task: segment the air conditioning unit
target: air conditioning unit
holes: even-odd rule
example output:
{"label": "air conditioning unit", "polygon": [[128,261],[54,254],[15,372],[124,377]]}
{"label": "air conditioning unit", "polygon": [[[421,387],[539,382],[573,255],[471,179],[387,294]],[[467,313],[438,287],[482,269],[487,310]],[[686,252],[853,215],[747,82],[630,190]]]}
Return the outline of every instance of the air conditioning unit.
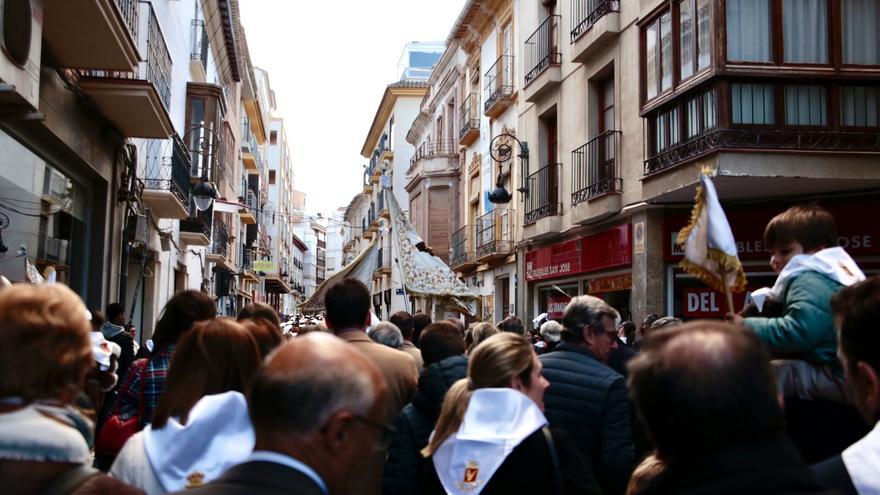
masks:
{"label": "air conditioning unit", "polygon": [[39,88],[43,7],[43,0],[0,0],[0,46],[2,53],[0,57],[0,105],[18,107],[34,112],[39,106]]}

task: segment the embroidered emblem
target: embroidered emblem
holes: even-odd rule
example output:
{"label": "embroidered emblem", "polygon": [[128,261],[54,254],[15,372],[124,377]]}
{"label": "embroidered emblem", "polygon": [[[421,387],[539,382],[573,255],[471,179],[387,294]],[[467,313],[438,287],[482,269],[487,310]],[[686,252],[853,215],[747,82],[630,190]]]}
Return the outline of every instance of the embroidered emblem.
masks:
{"label": "embroidered emblem", "polygon": [[197,471],[192,473],[187,476],[187,484],[185,488],[188,489],[195,488],[204,485],[205,474]]}
{"label": "embroidered emblem", "polygon": [[472,492],[483,482],[478,479],[479,471],[479,464],[475,461],[471,460],[467,464],[464,471],[463,480],[459,482],[456,482],[456,487],[460,490],[466,492]]}

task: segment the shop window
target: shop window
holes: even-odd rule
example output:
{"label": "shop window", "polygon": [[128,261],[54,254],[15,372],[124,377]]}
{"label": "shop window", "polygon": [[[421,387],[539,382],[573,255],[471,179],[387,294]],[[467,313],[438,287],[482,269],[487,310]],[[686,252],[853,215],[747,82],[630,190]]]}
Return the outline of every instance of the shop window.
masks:
{"label": "shop window", "polygon": [[783,58],[786,63],[817,63],[824,64],[828,62],[828,12],[826,0],[783,0],[783,45],[784,53]]}
{"label": "shop window", "polygon": [[843,86],[840,90],[840,111],[843,127],[878,127],[880,111],[880,88],[874,87],[867,87]]}
{"label": "shop window", "polygon": [[841,33],[842,39],[843,62],[847,64],[860,65],[880,65],[880,3],[876,0],[842,0],[841,4],[843,28]]}
{"label": "shop window", "polygon": [[746,124],[769,125],[774,124],[774,87],[769,84],[748,84],[732,83],[731,88],[732,124]]}
{"label": "shop window", "polygon": [[771,29],[770,0],[727,0],[726,7],[727,55],[727,59],[733,61],[756,62],[771,62],[772,58],[771,41]]}
{"label": "shop window", "polygon": [[785,85],[785,125],[808,126],[827,126],[827,111],[826,90],[824,86],[806,85]]}

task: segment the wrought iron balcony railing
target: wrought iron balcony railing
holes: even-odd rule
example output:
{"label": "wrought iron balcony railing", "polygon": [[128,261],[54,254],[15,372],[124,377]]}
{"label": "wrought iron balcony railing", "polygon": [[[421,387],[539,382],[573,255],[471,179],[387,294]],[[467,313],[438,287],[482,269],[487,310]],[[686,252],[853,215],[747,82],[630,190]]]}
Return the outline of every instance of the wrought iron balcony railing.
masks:
{"label": "wrought iron balcony railing", "polygon": [[200,212],[195,216],[180,220],[180,230],[183,232],[188,232],[202,234],[207,238],[210,239],[211,235],[211,223],[210,214],[207,212]]}
{"label": "wrought iron balcony railing", "polygon": [[560,214],[562,209],[559,201],[560,173],[561,163],[553,163],[545,166],[526,178],[526,189],[524,193],[525,208],[524,225],[531,224],[542,218]]}
{"label": "wrought iron balcony railing", "polygon": [[410,161],[410,168],[419,160],[426,158],[432,158],[444,156],[458,156],[457,143],[450,140],[440,140],[436,141],[426,141],[419,146]]}
{"label": "wrought iron balcony railing", "polygon": [[571,41],[573,42],[586,32],[600,19],[610,12],[619,12],[620,0],[571,0],[571,16],[573,28],[571,32]]}
{"label": "wrought iron balcony railing", "polygon": [[617,157],[621,131],[608,131],[592,139],[582,146],[572,152],[572,183],[571,204],[574,205],[603,194],[621,191],[622,186]]}
{"label": "wrought iron balcony railing", "polygon": [[127,28],[131,36],[132,40],[138,40],[139,24],[139,0],[116,0],[117,7],[118,7]]}
{"label": "wrought iron balcony railing", "polygon": [[459,140],[468,133],[474,130],[479,130],[480,121],[479,106],[479,94],[475,93],[470,93],[465,99],[460,108],[460,121]]}
{"label": "wrought iron balcony railing", "polygon": [[213,225],[211,252],[228,259],[230,254],[230,239],[227,225],[215,218]]}
{"label": "wrought iron balcony railing", "polygon": [[476,259],[481,260],[491,256],[505,257],[513,252],[514,245],[513,234],[513,220],[512,210],[505,208],[496,208],[496,209],[477,218],[475,230]]}
{"label": "wrought iron balcony railing", "polygon": [[172,140],[145,140],[143,145],[145,162],[141,179],[145,189],[171,191],[183,205],[188,205],[191,188],[190,165],[190,156],[183,143],[176,135]]}
{"label": "wrought iron balcony railing", "polygon": [[473,248],[472,230],[471,226],[466,225],[453,233],[450,251],[450,265],[453,269],[464,265],[474,263],[475,255]]}
{"label": "wrought iron balcony railing", "polygon": [[484,112],[489,111],[500,99],[512,97],[514,88],[514,57],[511,55],[502,55],[496,61],[487,71],[484,76]]}
{"label": "wrought iron balcony railing", "polygon": [[207,31],[204,20],[192,20],[192,37],[191,60],[196,60],[200,61],[205,71],[207,71],[207,64],[209,44]]}
{"label": "wrought iron balcony railing", "polygon": [[561,16],[557,15],[549,15],[525,42],[525,67],[527,71],[525,75],[526,86],[551,65],[557,65],[561,63],[561,52],[559,46],[559,37],[558,28]]}

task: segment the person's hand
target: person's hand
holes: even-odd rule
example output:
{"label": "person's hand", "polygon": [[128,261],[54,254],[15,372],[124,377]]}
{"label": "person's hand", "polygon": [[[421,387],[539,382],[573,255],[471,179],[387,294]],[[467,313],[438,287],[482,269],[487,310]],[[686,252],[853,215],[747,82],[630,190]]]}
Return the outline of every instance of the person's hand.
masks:
{"label": "person's hand", "polygon": [[727,313],[725,316],[725,320],[733,324],[738,326],[742,326],[744,321],[743,317],[737,314],[731,313]]}

